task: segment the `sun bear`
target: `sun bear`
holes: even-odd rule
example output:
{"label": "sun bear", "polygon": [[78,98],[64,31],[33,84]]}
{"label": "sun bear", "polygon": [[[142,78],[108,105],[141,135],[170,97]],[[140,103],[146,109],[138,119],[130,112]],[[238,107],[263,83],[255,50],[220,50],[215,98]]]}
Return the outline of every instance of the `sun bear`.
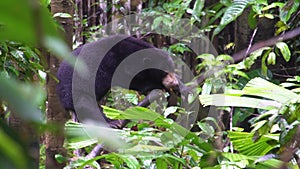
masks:
{"label": "sun bear", "polygon": [[[73,55],[82,59],[90,69],[89,72],[91,76],[74,79],[74,75],[75,69],[65,61],[61,62],[57,75],[59,81],[57,88],[58,94],[63,107],[67,110],[75,112],[75,104],[79,105],[85,111],[85,109],[90,109],[87,111],[95,111],[95,108],[91,108],[91,102],[94,102],[93,95],[95,95],[95,100],[98,102],[105,96],[112,86],[118,86],[138,91],[144,94],[154,89],[169,89],[174,88],[178,89],[180,81],[174,73],[174,64],[172,59],[167,52],[163,51],[144,41],[130,36],[122,35],[115,35],[110,37],[104,38],[94,42],[86,44],[73,51]],[[81,92],[74,101],[74,90]],[[108,119],[104,117],[106,121],[110,122]],[[98,70],[91,70],[96,68]],[[95,93],[88,93],[91,91]]]}

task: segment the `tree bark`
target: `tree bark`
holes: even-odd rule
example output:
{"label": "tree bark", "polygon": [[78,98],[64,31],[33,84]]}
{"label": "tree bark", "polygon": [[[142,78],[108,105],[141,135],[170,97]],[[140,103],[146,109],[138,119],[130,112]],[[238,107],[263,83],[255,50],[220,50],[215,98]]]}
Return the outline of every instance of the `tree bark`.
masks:
{"label": "tree bark", "polygon": [[[39,147],[39,135],[33,125],[32,125],[28,122],[25,121],[16,115],[16,113],[12,112],[9,117],[8,122],[9,126],[15,131],[17,135],[22,141],[22,142],[24,145],[30,160],[29,166],[26,166],[34,169],[38,169],[39,167]],[[26,168],[25,165],[24,168]]]}
{"label": "tree bark", "polygon": [[[53,131],[49,131],[46,135],[45,142],[46,140],[46,169],[59,169],[64,167],[66,163],[58,163],[55,158],[55,154],[60,154],[66,156],[66,151],[63,146],[64,140],[64,125],[66,121],[70,118],[68,113],[64,110],[60,104],[56,91],[56,87],[57,81],[49,76],[47,78],[48,107],[48,109],[46,113],[47,119],[48,124],[54,124],[57,128]],[[59,13],[67,13],[73,16],[73,4],[72,0],[51,0],[51,6],[52,14]],[[73,18],[58,18],[58,22],[62,25],[65,31],[65,37],[66,41],[71,49],[72,44],[73,22]],[[60,61],[58,58],[50,54],[47,58],[48,64],[48,70],[51,75],[55,75],[58,69]]]}

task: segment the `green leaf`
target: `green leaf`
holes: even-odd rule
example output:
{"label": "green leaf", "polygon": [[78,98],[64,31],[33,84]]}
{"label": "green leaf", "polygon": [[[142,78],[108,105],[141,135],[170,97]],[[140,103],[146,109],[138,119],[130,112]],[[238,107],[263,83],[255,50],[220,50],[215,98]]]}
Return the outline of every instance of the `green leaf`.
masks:
{"label": "green leaf", "polygon": [[55,158],[57,162],[61,164],[67,161],[68,161],[67,158],[66,159],[63,155],[59,154],[55,154]]}
{"label": "green leaf", "polygon": [[103,110],[106,116],[112,119],[122,119],[141,120],[147,120],[154,121],[158,118],[162,117],[161,115],[149,109],[142,107],[138,107],[128,108],[127,110],[123,111],[117,110],[109,107],[103,106]]}
{"label": "green leaf", "polygon": [[[1,157],[5,156],[12,160],[13,160],[15,167],[19,169],[23,168],[27,168],[24,166],[27,166],[27,159],[25,153],[22,148],[20,144],[13,138],[8,135],[1,126],[0,131],[0,141],[1,139],[0,145]],[[0,164],[0,167],[6,168],[5,164]]]}
{"label": "green leaf", "polygon": [[281,132],[280,135],[280,144],[283,145],[287,144],[289,142],[295,137],[298,127],[296,124],[296,126],[292,126],[294,127],[286,132]]}
{"label": "green leaf", "polygon": [[43,5],[47,7],[49,4],[50,6],[51,1],[52,0],[40,0]]}
{"label": "green leaf", "polygon": [[[244,167],[241,167],[239,164],[239,167],[243,168],[247,168],[249,167],[252,168],[254,167],[250,164],[250,166],[248,162],[253,162],[256,164],[255,168],[264,169],[275,168],[279,168],[282,164],[282,162],[276,159],[272,159],[274,158],[271,154],[271,157],[269,154],[265,156],[263,156],[259,158],[256,156],[252,156],[239,154],[233,153],[227,153],[225,152],[221,155],[228,159],[232,162],[241,162],[245,164],[243,165],[247,164],[248,167]],[[235,165],[238,165],[238,163],[235,163]]]}
{"label": "green leaf", "polygon": [[[17,113],[19,117],[23,118],[25,120],[31,121],[39,123],[42,123],[42,113],[37,109],[39,102],[38,104],[39,99],[38,98],[43,91],[42,88],[37,88],[39,87],[34,88],[28,85],[22,83],[13,79],[9,79],[4,75],[0,73],[0,98],[3,100],[7,101],[10,107]],[[32,94],[35,93],[34,95]]]}
{"label": "green leaf", "polygon": [[274,52],[270,52],[267,59],[267,64],[270,65],[275,65],[276,63],[276,54]]}
{"label": "green leaf", "polygon": [[37,38],[36,37],[34,25],[34,21],[32,8],[30,5],[29,1],[23,0],[11,0],[7,1],[3,0],[1,1],[0,2],[0,11],[1,9],[0,16],[1,23],[0,28],[0,40],[12,40],[24,42],[35,43]]}
{"label": "green leaf", "polygon": [[162,152],[169,151],[172,147],[157,146],[153,145],[143,145],[139,144],[135,146],[125,150],[126,153],[136,154],[144,152],[150,152],[148,153],[158,152]]}
{"label": "green leaf", "polygon": [[264,52],[262,57],[261,62],[262,75],[265,77],[267,77],[267,73],[268,69],[267,68],[266,61],[268,56],[271,51],[271,49],[267,50],[266,52]]}
{"label": "green leaf", "polygon": [[255,29],[257,25],[257,19],[255,18],[256,14],[253,10],[252,7],[248,16],[248,23],[251,29]]}
{"label": "green leaf", "polygon": [[[42,37],[37,37],[38,28],[42,30],[38,30],[49,36],[54,36],[58,37],[56,26],[52,17],[49,11],[45,5],[38,6],[38,1],[33,2],[28,0],[2,0],[0,3],[0,18],[1,22],[0,27],[0,40],[8,40],[22,42],[33,45],[37,43],[38,38],[44,38]],[[39,11],[39,18],[36,14],[36,11]],[[35,26],[39,23],[40,27]],[[34,8],[40,8],[38,10]]]}
{"label": "green leaf", "polygon": [[[85,147],[98,142],[103,142],[103,143],[106,147],[114,150],[123,148],[126,146],[125,144],[118,136],[122,130],[113,129],[109,127],[105,126],[99,122],[97,125],[93,124],[85,124],[73,122],[68,122],[65,126],[68,144],[67,145],[71,148],[80,148]],[[94,132],[96,131],[102,131],[100,132]]]}
{"label": "green leaf", "polygon": [[164,112],[164,117],[166,117],[171,114],[175,113],[178,109],[178,107],[174,106],[170,106],[169,108],[168,106]]}
{"label": "green leaf", "polygon": [[251,130],[253,131],[256,131],[261,128],[266,124],[267,124],[268,121],[266,120],[262,120],[252,125],[251,127],[255,127]]}
{"label": "green leaf", "polygon": [[253,98],[246,97],[230,96],[225,95],[221,94],[214,94],[212,95],[200,95],[199,98],[201,103],[205,106],[211,105],[218,106],[225,106],[242,107],[257,108],[261,109],[268,110],[281,107],[281,104],[275,101],[266,100]]}
{"label": "green leaf", "polygon": [[218,26],[214,31],[213,33],[213,37],[222,31],[226,25],[227,25],[231,22],[235,20],[238,16],[240,16],[249,3],[253,1],[251,0],[235,0],[227,9],[222,18],[219,25]]}
{"label": "green leaf", "polygon": [[118,155],[123,159],[127,166],[131,169],[140,169],[140,165],[138,160],[132,155],[120,155],[122,154]]}
{"label": "green leaf", "polygon": [[72,16],[70,14],[66,13],[56,13],[52,16],[54,17],[67,18],[72,18]]}
{"label": "green leaf", "polygon": [[300,96],[293,92],[289,90],[272,83],[264,79],[260,78],[254,78],[248,82],[246,86],[243,90],[244,95],[245,94],[254,96],[258,96],[271,99],[283,104],[284,104],[292,100],[293,99],[299,98]]}
{"label": "green leaf", "polygon": [[265,13],[267,14],[263,14],[262,16],[267,18],[270,19],[274,19],[274,15],[273,14]]}
{"label": "green leaf", "polygon": [[162,24],[162,23],[164,19],[162,16],[158,16],[160,17],[156,17],[154,20],[152,26],[151,24],[151,29],[154,30],[158,30]]}
{"label": "green leaf", "polygon": [[288,46],[285,42],[278,42],[276,45],[276,46],[280,51],[282,55],[286,62],[288,62],[290,60],[291,54],[291,53]]}
{"label": "green leaf", "polygon": [[210,94],[213,86],[214,85],[210,82],[206,81],[202,87],[201,95],[202,94]]}
{"label": "green leaf", "polygon": [[205,0],[196,0],[194,4],[193,10],[192,14],[195,19],[199,22],[201,22],[200,15],[201,17],[201,13],[203,9]]}
{"label": "green leaf", "polygon": [[202,54],[196,57],[198,59],[202,59],[206,61],[206,62],[210,62],[214,60],[215,58],[216,57],[212,54],[209,54],[205,53],[203,54]]}
{"label": "green leaf", "polygon": [[251,66],[255,63],[256,59],[262,55],[265,50],[269,50],[272,48],[268,47],[264,47],[264,48],[259,49],[251,53],[250,56],[243,60],[242,62],[238,63],[238,68],[241,69],[247,69],[251,68]]}
{"label": "green leaf", "polygon": [[168,166],[164,159],[162,158],[157,158],[156,161],[156,167],[162,169],[167,169],[168,167]]}
{"label": "green leaf", "polygon": [[279,13],[280,20],[284,22],[285,23],[287,23],[291,17],[293,13],[297,12],[298,10],[298,9],[300,2],[299,0],[289,0],[285,3],[284,7],[280,9],[280,15]]}
{"label": "green leaf", "polygon": [[217,55],[216,60],[221,61],[233,61],[233,58],[229,55],[222,54],[218,56]]}
{"label": "green leaf", "polygon": [[205,27],[209,27],[210,26],[218,19],[226,12],[226,8],[222,8],[211,18],[210,19],[206,25],[205,26]]}
{"label": "green leaf", "polygon": [[165,161],[167,161],[172,164],[177,163],[178,163],[178,162],[183,164],[184,166],[186,163],[186,162],[183,158],[169,154],[164,154],[159,157],[165,159]]}
{"label": "green leaf", "polygon": [[[267,81],[261,78],[254,78],[247,83],[243,90],[231,90],[226,94],[202,95],[199,96],[201,103],[205,105],[226,106],[246,107],[259,108],[269,110],[274,108],[278,108],[284,104],[294,99],[299,99],[300,96],[293,92],[284,88]],[[273,100],[267,100],[254,98],[244,97],[239,97],[240,95],[244,95],[257,96],[265,98],[271,99]]]}
{"label": "green leaf", "polygon": [[262,8],[262,11],[267,11],[273,8],[277,8],[276,7],[282,8],[284,5],[284,3],[280,2],[275,2],[271,3],[271,4],[266,6]]}
{"label": "green leaf", "polygon": [[213,137],[215,132],[214,128],[208,123],[206,123],[198,122],[197,124],[199,127],[203,132],[211,137]]}
{"label": "green leaf", "polygon": [[240,154],[251,156],[260,156],[265,155],[270,151],[275,148],[277,147],[268,143],[275,140],[278,144],[279,136],[280,135],[276,134],[263,135],[258,141],[254,142],[253,142],[252,138],[254,137],[254,133],[240,132],[235,132],[229,131],[228,133],[228,137],[229,137],[235,149],[236,150],[240,152]]}
{"label": "green leaf", "polygon": [[90,137],[87,133],[83,132],[85,131],[85,129],[84,125],[79,123],[68,121],[65,125],[65,132],[67,137],[66,142],[67,147],[71,149],[78,149],[92,145],[98,142],[98,139],[95,137]]}

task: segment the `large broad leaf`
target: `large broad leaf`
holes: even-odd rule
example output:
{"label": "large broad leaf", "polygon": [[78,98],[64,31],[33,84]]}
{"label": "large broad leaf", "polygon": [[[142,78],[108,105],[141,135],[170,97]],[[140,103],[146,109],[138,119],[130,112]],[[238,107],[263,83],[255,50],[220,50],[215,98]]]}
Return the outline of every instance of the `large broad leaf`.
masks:
{"label": "large broad leaf", "polygon": [[26,42],[35,42],[36,40],[34,24],[34,19],[30,16],[33,16],[32,13],[31,7],[28,1],[22,0],[13,0],[5,1],[7,0],[4,0],[0,1],[0,11],[1,9],[0,16],[1,23],[0,26],[1,29],[0,34],[0,40],[7,40],[7,39]]}
{"label": "large broad leaf", "polygon": [[[9,40],[23,42],[30,44],[36,44],[38,39],[44,37],[36,37],[38,36],[37,32],[41,32],[48,35],[53,36],[57,36],[56,27],[49,11],[45,6],[38,6],[39,2],[38,1],[20,0],[0,0],[0,21],[1,19],[0,28],[0,40]],[[38,4],[33,4],[36,2]],[[38,11],[40,13],[35,13]]]}
{"label": "large broad leaf", "polygon": [[85,130],[83,125],[79,123],[68,121],[65,125],[67,139],[66,142],[67,146],[72,149],[77,149],[92,145],[98,142],[98,139],[93,137],[89,137],[89,135],[84,132]]}
{"label": "large broad leaf", "polygon": [[105,114],[108,118],[115,119],[122,119],[141,120],[147,120],[154,121],[157,119],[162,117],[161,115],[149,109],[142,107],[138,107],[130,108],[124,111],[114,109],[109,107],[103,106],[102,105]]}
{"label": "large broad leaf", "polygon": [[67,144],[70,148],[74,148],[75,149],[80,148],[94,144],[98,142],[100,142],[104,144],[106,148],[108,148],[115,151],[115,150],[120,149],[126,146],[124,142],[124,141],[119,140],[121,139],[116,135],[122,131],[120,130],[114,129],[98,125],[92,124],[84,124],[72,122],[68,122],[65,127],[67,138]]}
{"label": "large broad leaf", "polygon": [[[203,95],[199,96],[201,103],[205,105],[226,106],[242,107],[257,108],[268,110],[275,108],[280,108],[284,104],[295,99],[300,99],[299,95],[291,91],[260,78],[254,78],[247,83],[243,90],[228,90],[225,94]],[[247,97],[241,95],[246,95],[263,97],[271,100]]]}
{"label": "large broad leaf", "polygon": [[140,168],[140,164],[138,160],[133,156],[129,154],[124,154],[111,153],[99,156],[98,156],[94,158],[87,160],[79,166],[79,169],[82,169],[88,165],[90,165],[94,162],[96,161],[104,158],[105,159],[109,162],[115,166],[115,168],[122,168],[125,166],[132,169],[138,169]]}
{"label": "large broad leaf", "polygon": [[124,111],[122,111],[111,108],[105,106],[101,106],[103,107],[103,111],[107,117],[108,117],[112,119],[122,119],[139,120],[143,120],[154,121],[156,125],[160,127],[164,127],[169,129],[175,134],[179,137],[192,140],[192,143],[196,145],[200,148],[202,152],[207,152],[213,150],[213,148],[211,145],[200,138],[194,133],[183,127],[175,122],[172,122],[161,115],[153,111],[143,107],[136,107],[130,108]]}
{"label": "large broad leaf", "polygon": [[[42,123],[42,115],[41,111],[37,109],[40,98],[43,94],[42,89],[36,88],[34,88],[30,86],[13,79],[9,78],[2,74],[0,74],[0,99],[3,100],[7,101],[11,109],[18,114],[18,116],[26,120],[35,122],[40,123]],[[34,95],[31,93],[35,93]]]}
{"label": "large broad leaf", "polygon": [[211,105],[218,106],[224,106],[243,107],[256,108],[268,110],[275,108],[280,108],[281,106],[281,104],[279,102],[267,100],[246,97],[232,96],[221,94],[215,94],[211,95],[201,95],[199,96],[201,103],[205,106]]}
{"label": "large broad leaf", "polygon": [[15,169],[28,168],[28,165],[29,161],[26,155],[27,155],[24,148],[20,143],[16,138],[13,131],[1,121],[0,122],[0,141],[1,139],[0,146],[0,152],[1,150],[0,157],[0,168],[13,168]]}
{"label": "large broad leaf", "polygon": [[243,92],[243,94],[249,95],[258,96],[274,100],[281,103],[286,103],[292,100],[293,99],[299,99],[300,97],[295,93],[289,90],[274,84],[264,79],[260,78],[254,78],[247,83],[246,87],[242,90]]}
{"label": "large broad leaf", "polygon": [[[254,164],[255,162],[255,168],[264,169],[275,168],[279,168],[282,164],[282,162],[276,159],[272,158],[266,158],[265,156],[261,157],[253,156],[249,156],[240,154],[230,153],[222,153],[222,156],[234,163],[234,164],[239,165],[243,164],[252,168],[254,166],[253,162]],[[250,165],[247,164],[250,163]],[[244,166],[243,168],[245,168]]]}
{"label": "large broad leaf", "polygon": [[240,16],[249,3],[253,1],[251,0],[234,0],[232,4],[228,8],[222,18],[219,25],[218,26],[214,31],[213,36],[214,36],[221,32],[224,28],[227,25],[231,22],[235,20],[238,16]]}
{"label": "large broad leaf", "polygon": [[265,155],[270,151],[275,148],[277,144],[273,145],[269,144],[269,142],[274,141],[278,143],[279,137],[279,135],[277,134],[271,134],[262,136],[259,140],[254,142],[253,139],[254,133],[240,132],[235,132],[229,131],[228,134],[228,136],[233,145],[235,150],[237,150],[240,154],[252,156],[261,156]]}

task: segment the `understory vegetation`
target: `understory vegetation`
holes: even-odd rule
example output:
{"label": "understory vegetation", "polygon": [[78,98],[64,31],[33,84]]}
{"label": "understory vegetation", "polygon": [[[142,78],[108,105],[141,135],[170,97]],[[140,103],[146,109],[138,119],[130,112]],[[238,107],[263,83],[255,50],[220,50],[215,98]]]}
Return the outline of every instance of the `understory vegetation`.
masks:
{"label": "understory vegetation", "polygon": [[[0,5],[0,154],[0,168],[22,169],[27,168],[63,168],[67,169],[80,168],[120,168],[137,169],[141,168],[158,169],[183,169],[256,168],[260,169],[279,168],[300,169],[300,78],[299,74],[300,48],[300,0],[271,1],[263,0],[224,0],[220,1],[186,0],[165,1],[161,0],[119,0],[115,1],[81,0],[63,0],[62,4],[70,2],[73,13],[62,12],[65,8],[59,9],[57,0],[1,0]],[[174,58],[177,74],[184,74],[183,64],[187,65],[192,75],[191,81],[185,80],[186,76],[181,76],[188,89],[186,97],[177,93],[162,91],[154,92],[158,97],[147,107],[139,106],[146,96],[134,91],[116,87],[109,92],[101,102],[104,114],[109,118],[115,120],[131,120],[123,129],[110,129],[88,125],[75,121],[65,112],[61,115],[48,113],[55,111],[62,112],[50,98],[56,96],[54,87],[58,81],[52,69],[57,69],[61,60],[66,59],[74,66],[75,62],[68,46],[74,49],[79,46],[115,34],[128,34],[144,40],[168,52]],[[62,37],[71,37],[71,46]],[[199,104],[199,108],[191,110],[195,103]],[[71,26],[73,31],[67,31],[65,26]],[[55,122],[55,118],[66,120]]]}

